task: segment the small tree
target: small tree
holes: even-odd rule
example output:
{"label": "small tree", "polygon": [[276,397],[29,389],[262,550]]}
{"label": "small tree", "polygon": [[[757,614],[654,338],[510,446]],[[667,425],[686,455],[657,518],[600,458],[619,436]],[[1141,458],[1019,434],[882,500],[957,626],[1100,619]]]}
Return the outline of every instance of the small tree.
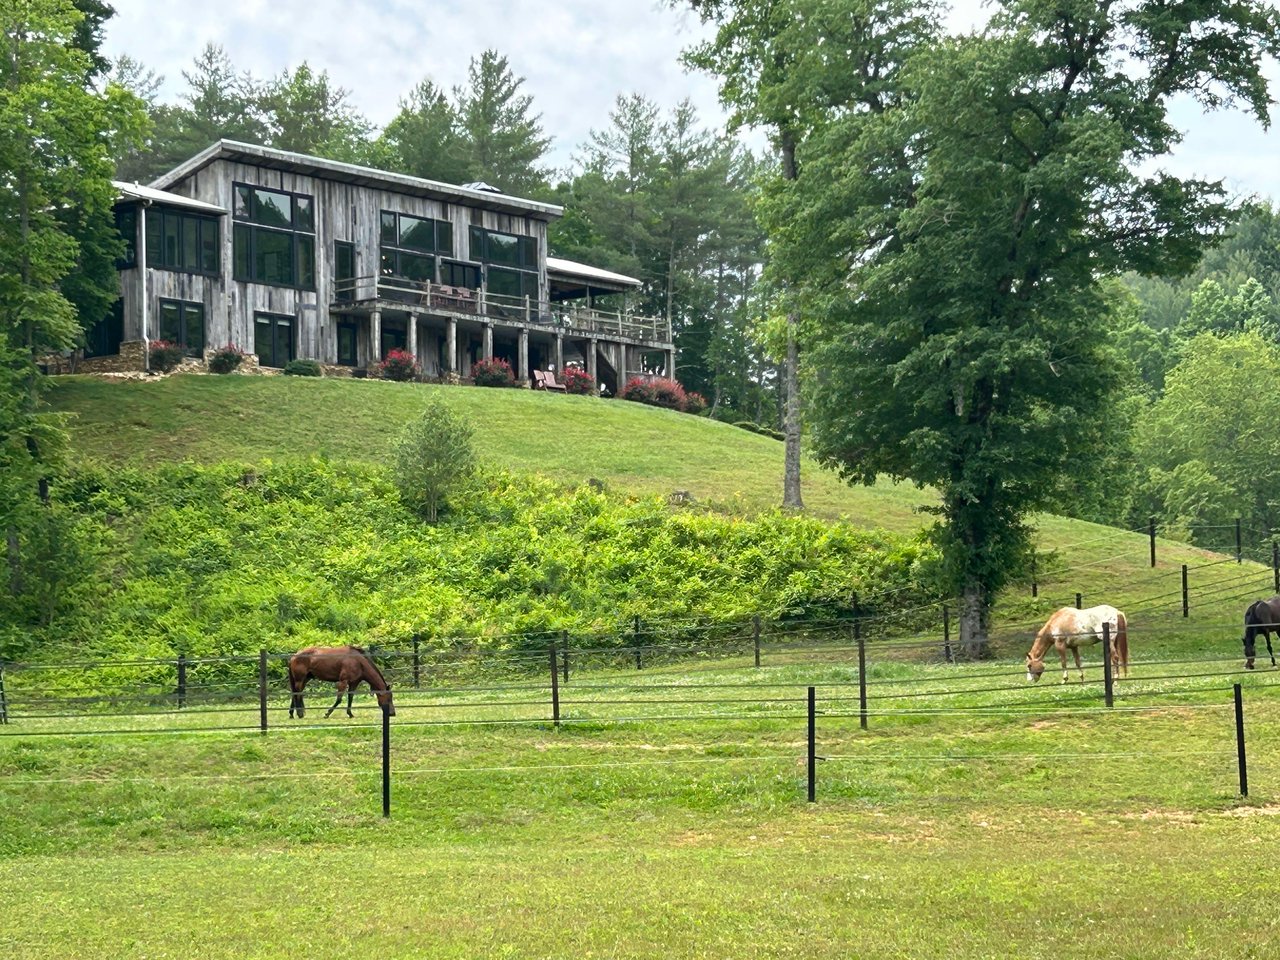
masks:
{"label": "small tree", "polygon": [[433,396],[429,400],[420,417],[408,425],[396,441],[393,450],[393,477],[403,503],[409,508],[421,513],[430,524],[437,522],[440,506],[448,492],[473,472],[475,465],[472,426],[441,399]]}

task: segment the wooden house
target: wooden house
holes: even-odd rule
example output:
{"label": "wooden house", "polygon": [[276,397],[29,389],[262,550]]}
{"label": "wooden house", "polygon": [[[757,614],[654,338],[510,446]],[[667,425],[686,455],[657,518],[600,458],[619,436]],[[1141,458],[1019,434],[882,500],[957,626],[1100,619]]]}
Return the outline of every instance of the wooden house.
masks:
{"label": "wooden house", "polygon": [[92,331],[81,369],[146,367],[149,342],[162,339],[178,343],[197,359],[226,344],[237,345],[265,368],[279,368],[295,357],[319,360],[330,373],[362,373],[396,347],[414,354],[426,376],[448,381],[467,379],[474,361],[495,356],[507,359],[523,384],[533,371],[580,363],[613,393],[630,374],[675,370],[670,323],[628,312],[628,298],[639,280],[547,255],[547,225],[563,213],[559,206],[502,194],[483,184],[457,186],[243,143],[220,141],[147,186],[118,183],[117,222],[129,248],[121,267],[122,296],[115,315]]}

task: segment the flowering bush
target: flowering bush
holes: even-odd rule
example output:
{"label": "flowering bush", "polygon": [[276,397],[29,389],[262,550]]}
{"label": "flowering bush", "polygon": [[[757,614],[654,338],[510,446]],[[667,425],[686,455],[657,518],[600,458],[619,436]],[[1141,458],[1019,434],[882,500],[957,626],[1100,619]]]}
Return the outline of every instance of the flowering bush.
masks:
{"label": "flowering bush", "polygon": [[596,382],[594,377],[583,368],[576,366],[569,366],[563,370],[561,380],[566,389],[566,393],[587,395],[596,393]]}
{"label": "flowering bush", "polygon": [[166,373],[177,367],[184,355],[184,350],[180,345],[164,340],[151,341],[149,346],[150,362],[151,368]]}
{"label": "flowering bush", "polygon": [[475,385],[491,387],[511,387],[515,385],[515,376],[509,363],[503,359],[495,357],[488,359],[482,359],[472,364],[472,377]]}
{"label": "flowering bush", "polygon": [[627,382],[620,394],[623,399],[634,401],[681,411],[685,411],[687,404],[687,396],[683,388],[677,381],[665,378],[657,378],[647,379],[636,377]]}
{"label": "flowering bush", "polygon": [[706,399],[700,394],[695,392],[691,392],[686,394],[686,401],[685,412],[696,415],[701,414],[706,410],[708,405]]}
{"label": "flowering bush", "polygon": [[407,351],[393,348],[376,368],[381,379],[397,381],[409,381],[415,379],[419,374],[420,370],[412,355]]}
{"label": "flowering bush", "polygon": [[208,361],[208,368],[211,373],[220,374],[229,374],[239,367],[248,355],[233,343],[213,350]]}

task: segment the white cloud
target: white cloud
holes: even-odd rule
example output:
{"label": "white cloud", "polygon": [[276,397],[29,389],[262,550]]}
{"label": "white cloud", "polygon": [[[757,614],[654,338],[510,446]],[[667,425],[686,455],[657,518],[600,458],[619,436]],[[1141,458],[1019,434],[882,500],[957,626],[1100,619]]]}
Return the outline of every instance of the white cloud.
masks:
{"label": "white cloud", "polygon": [[[398,100],[426,75],[448,89],[465,81],[469,59],[490,45],[506,55],[542,114],[545,129],[554,139],[551,163],[564,167],[592,127],[602,127],[618,93],[641,92],[668,109],[689,96],[708,123],[723,123],[713,78],[683,70],[678,53],[706,33],[695,17],[658,0],[383,0],[353,3],[349,0],[235,0],[221,4],[167,4],[154,0],[117,0],[117,15],[108,25],[107,50],[111,55],[128,52],[167,77],[162,96],[173,98],[184,88],[181,73],[207,41],[223,45],[237,67],[264,78],[306,60],[350,90],[353,102],[375,123],[384,124],[396,113]],[[1230,111],[1205,116],[1194,103],[1178,103],[1172,116],[1187,137],[1164,166],[1176,173],[1226,179],[1234,191],[1280,197],[1280,135],[1263,131],[1251,119]],[[947,23],[953,29],[968,29],[984,21],[990,5],[982,0],[956,0]]]}

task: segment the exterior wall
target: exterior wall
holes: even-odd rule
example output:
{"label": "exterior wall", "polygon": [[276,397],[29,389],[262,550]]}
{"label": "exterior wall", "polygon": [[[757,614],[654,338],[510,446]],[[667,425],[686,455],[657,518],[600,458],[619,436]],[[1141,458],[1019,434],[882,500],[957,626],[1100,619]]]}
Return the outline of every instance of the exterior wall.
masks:
{"label": "exterior wall", "polygon": [[[197,300],[206,304],[206,345],[213,348],[232,341],[247,351],[253,351],[255,313],[267,312],[297,317],[295,355],[333,364],[337,361],[337,327],[328,307],[334,302],[335,240],[354,243],[356,277],[376,277],[380,269],[380,213],[385,210],[448,221],[453,225],[454,260],[470,261],[468,228],[473,225],[539,239],[539,287],[542,299],[547,299],[546,254],[547,224],[544,220],[418,197],[372,187],[339,182],[222,159],[216,161],[169,188],[170,192],[211,203],[227,210],[220,235],[222,276],[218,279],[150,269],[151,309],[154,317],[160,297]],[[310,195],[315,199],[316,291],[232,280],[233,220],[231,214],[234,182]],[[126,338],[140,325],[137,297],[126,292]],[[368,334],[362,330],[361,363],[368,357]]]}

